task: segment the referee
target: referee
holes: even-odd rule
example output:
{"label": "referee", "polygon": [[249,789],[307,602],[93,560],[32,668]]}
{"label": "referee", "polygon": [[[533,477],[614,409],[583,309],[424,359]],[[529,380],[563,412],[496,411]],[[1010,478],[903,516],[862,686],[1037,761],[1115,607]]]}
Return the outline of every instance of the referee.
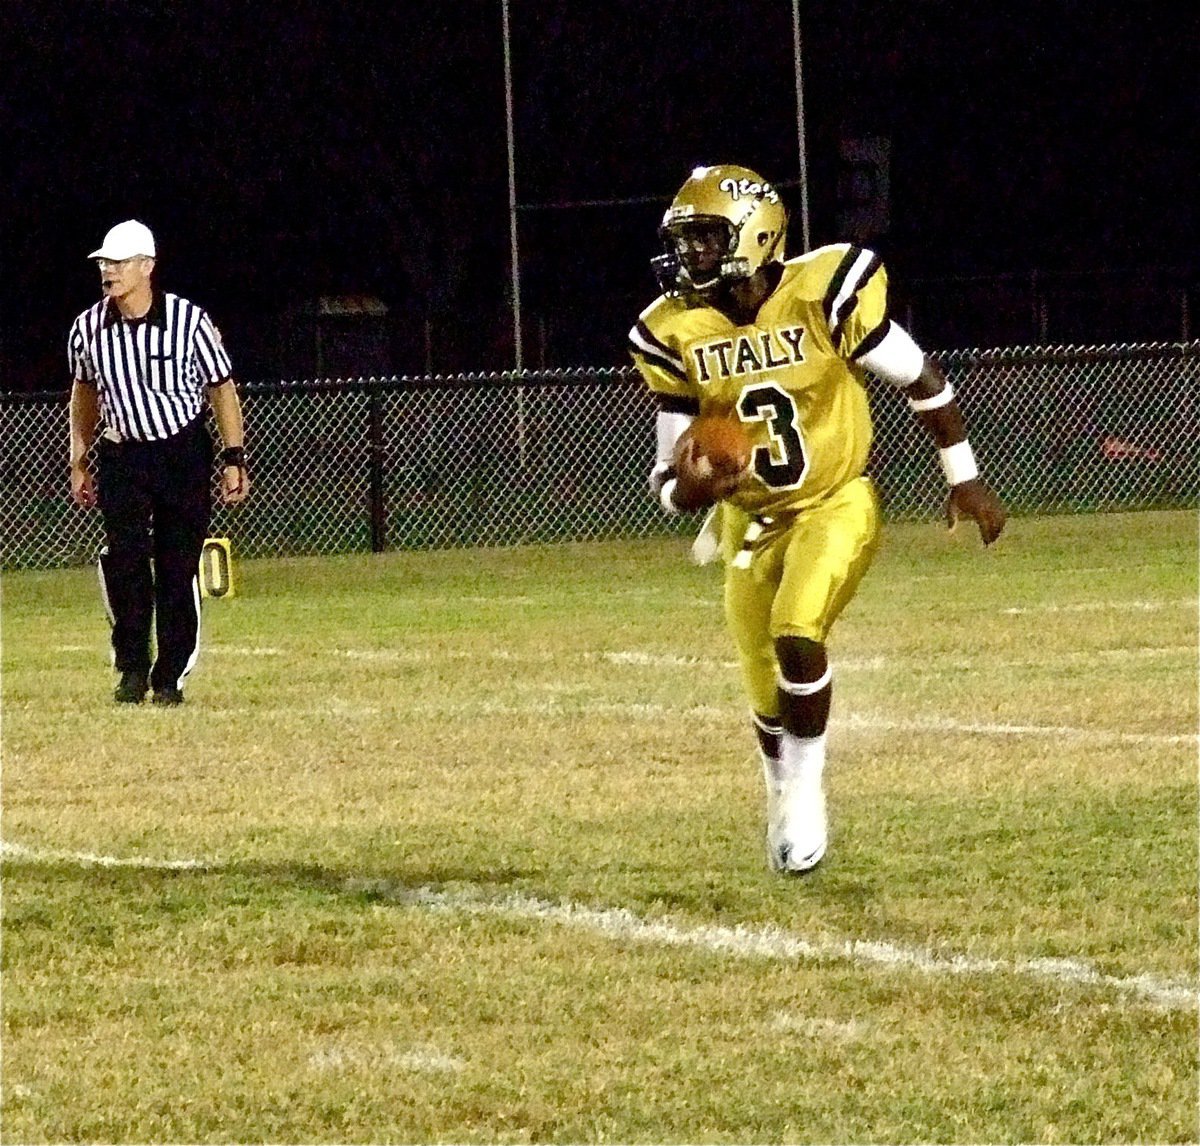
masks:
{"label": "referee", "polygon": [[[206,424],[203,399],[210,403],[223,444],[221,494],[226,504],[241,503],[250,491],[244,452],[242,411],[228,356],[207,313],[191,301],[151,286],[157,248],[150,229],[131,219],[114,226],[90,257],[98,263],[103,298],[76,318],[69,334],[68,357],[73,380],[70,408],[71,498],[82,507],[100,506],[107,540],[99,560],[101,590],[112,627],[117,703],[141,703],[149,690],[158,705],[180,705],[184,680],[197,659],[200,627],[199,560],[210,522],[213,443]],[[98,467],[95,479],[89,469],[88,455],[94,442]],[[157,655],[151,657],[153,628]]]}

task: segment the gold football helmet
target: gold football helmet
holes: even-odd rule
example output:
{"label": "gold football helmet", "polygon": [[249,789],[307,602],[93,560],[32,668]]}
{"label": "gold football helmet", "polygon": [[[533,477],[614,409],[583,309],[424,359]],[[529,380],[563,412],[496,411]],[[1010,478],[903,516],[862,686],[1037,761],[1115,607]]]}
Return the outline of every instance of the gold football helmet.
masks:
{"label": "gold football helmet", "polygon": [[756,172],[730,164],[695,168],[666,210],[659,231],[665,252],[651,261],[661,288],[667,295],[706,296],[724,283],[750,277],[770,261],[783,261],[787,214],[776,190]]}

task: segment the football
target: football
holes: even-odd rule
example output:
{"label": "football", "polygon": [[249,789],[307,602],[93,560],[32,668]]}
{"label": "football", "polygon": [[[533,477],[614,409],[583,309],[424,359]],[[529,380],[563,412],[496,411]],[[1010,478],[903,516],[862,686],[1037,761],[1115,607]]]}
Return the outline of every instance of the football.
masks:
{"label": "football", "polygon": [[678,472],[687,474],[694,479],[707,480],[715,476],[730,476],[747,470],[751,460],[752,444],[746,428],[734,415],[726,413],[709,413],[695,418],[678,441],[675,453],[675,464]]}

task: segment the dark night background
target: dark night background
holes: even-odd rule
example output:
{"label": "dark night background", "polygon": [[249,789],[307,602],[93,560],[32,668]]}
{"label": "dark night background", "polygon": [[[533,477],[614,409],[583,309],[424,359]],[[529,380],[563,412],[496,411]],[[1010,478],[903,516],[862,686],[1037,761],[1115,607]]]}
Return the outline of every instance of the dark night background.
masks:
{"label": "dark night background", "polygon": [[[4,31],[0,54],[4,278],[0,324],[0,389],[57,389],[66,386],[64,344],[71,318],[98,296],[96,269],[84,258],[116,220],[141,217],[159,238],[158,282],[206,305],[223,331],[243,380],[302,375],[311,368],[312,300],[335,294],[375,295],[389,307],[386,373],[505,369],[512,365],[501,0],[218,2],[0,0]],[[1157,4],[805,1],[800,5],[812,243],[849,237],[838,233],[838,140],[882,136],[890,142],[890,227],[871,242],[887,258],[897,300],[921,298],[920,285],[954,276],[1080,273],[1080,284],[1103,278],[1109,299],[1083,337],[1100,342],[1179,338],[1179,301],[1197,281],[1199,158],[1200,17]],[[783,185],[793,212],[791,252],[800,250],[791,0],[510,0],[525,365],[623,365],[626,329],[655,292],[647,263],[664,203],[696,162],[743,162]],[[916,332],[928,346],[1002,344],[1013,335],[984,292],[942,288],[938,298],[971,297],[966,316],[927,302],[917,311]],[[1112,301],[1124,283],[1154,285],[1133,309]]]}

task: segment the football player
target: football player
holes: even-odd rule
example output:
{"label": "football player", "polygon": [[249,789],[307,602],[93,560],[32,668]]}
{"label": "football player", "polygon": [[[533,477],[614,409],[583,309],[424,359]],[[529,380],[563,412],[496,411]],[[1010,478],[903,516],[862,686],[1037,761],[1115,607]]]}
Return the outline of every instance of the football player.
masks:
{"label": "football player", "polygon": [[[826,646],[831,627],[858,587],[876,550],[880,529],[878,493],[865,471],[873,427],[863,375],[866,369],[899,389],[934,441],[949,488],[946,519],[973,518],[986,545],[998,538],[1007,518],[1002,502],[980,478],[954,392],[939,368],[888,314],[887,275],[879,256],[859,246],[838,243],[785,259],[786,210],[775,188],[751,170],[736,165],[694,169],[672,201],[659,228],[664,250],[653,262],[663,294],[644,310],[629,335],[632,358],[657,401],[657,459],[650,476],[651,489],[669,514],[715,507],[716,546],[725,562],[725,611],[751,707],[767,787],[767,849],[771,867],[788,873],[815,868],[826,852],[828,834],[823,782],[832,681]],[[752,437],[751,465],[738,475],[687,466],[688,449],[675,464],[676,443],[694,417],[708,412],[734,412]]]}

